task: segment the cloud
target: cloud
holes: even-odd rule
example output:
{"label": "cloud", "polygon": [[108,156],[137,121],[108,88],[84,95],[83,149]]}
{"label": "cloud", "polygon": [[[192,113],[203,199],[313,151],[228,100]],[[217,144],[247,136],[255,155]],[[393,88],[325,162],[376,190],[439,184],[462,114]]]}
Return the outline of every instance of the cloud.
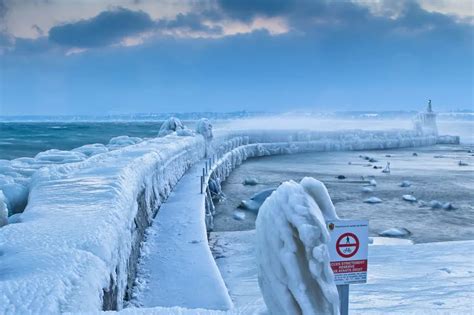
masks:
{"label": "cloud", "polygon": [[73,23],[69,23],[56,26],[50,29],[49,34],[49,39],[54,42],[64,46],[88,48],[102,46],[106,46],[117,42],[124,38],[145,32],[152,29],[155,24],[148,14],[142,11],[133,11],[122,8],[117,8],[103,12],[92,18],[83,20]]}
{"label": "cloud", "polygon": [[[232,17],[244,20],[250,20],[256,16],[260,15],[261,16],[273,17],[279,15],[285,14],[295,9],[298,4],[297,1],[285,0],[218,0],[219,7],[226,13]],[[302,1],[302,4],[307,4],[307,1]]]}

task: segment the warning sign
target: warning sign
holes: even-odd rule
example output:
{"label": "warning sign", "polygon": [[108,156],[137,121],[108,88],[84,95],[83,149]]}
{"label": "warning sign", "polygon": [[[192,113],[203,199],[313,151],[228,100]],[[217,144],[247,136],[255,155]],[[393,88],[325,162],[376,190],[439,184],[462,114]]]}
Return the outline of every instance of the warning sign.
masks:
{"label": "warning sign", "polygon": [[335,277],[336,285],[360,283],[365,283],[367,279],[368,257],[368,220],[338,220],[329,222],[327,224],[331,239],[329,246],[329,250],[332,269]]}

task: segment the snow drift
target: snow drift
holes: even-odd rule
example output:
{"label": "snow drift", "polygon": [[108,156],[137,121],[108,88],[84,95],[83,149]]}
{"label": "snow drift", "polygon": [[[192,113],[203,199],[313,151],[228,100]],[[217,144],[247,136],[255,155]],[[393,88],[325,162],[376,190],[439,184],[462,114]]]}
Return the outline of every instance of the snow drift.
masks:
{"label": "snow drift", "polygon": [[329,254],[327,245],[329,241],[329,233],[326,228],[324,213],[330,217],[336,217],[333,204],[328,197],[323,184],[311,178],[304,178],[300,184],[293,181],[285,182],[265,201],[260,210],[256,223],[257,245],[257,257],[259,280],[259,285],[266,304],[270,313],[294,315],[301,314],[339,314],[339,303],[338,294],[329,261]]}

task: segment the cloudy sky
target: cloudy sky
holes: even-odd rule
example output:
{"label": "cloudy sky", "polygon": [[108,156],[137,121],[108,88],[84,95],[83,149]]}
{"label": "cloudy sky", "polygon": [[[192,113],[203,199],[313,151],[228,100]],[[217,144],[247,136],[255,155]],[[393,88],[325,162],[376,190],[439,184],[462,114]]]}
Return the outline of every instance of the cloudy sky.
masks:
{"label": "cloudy sky", "polygon": [[437,109],[473,109],[474,12],[470,0],[231,0],[186,0],[182,1],[120,0],[0,0],[0,115],[85,114],[103,114],[159,112],[261,110],[274,111],[309,110],[318,111],[419,109],[430,98]]}

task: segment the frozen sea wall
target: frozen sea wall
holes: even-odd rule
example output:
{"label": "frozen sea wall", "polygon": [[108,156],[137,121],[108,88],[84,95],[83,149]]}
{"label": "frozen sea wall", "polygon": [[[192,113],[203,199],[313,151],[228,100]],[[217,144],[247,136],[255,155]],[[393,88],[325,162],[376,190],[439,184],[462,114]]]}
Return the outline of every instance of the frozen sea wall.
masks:
{"label": "frozen sea wall", "polygon": [[151,221],[159,206],[167,197],[176,183],[189,167],[204,156],[205,141],[201,136],[191,137],[169,136],[146,141],[111,152],[97,155],[85,161],[40,169],[33,177],[27,206],[18,223],[5,226],[0,229],[0,293],[0,314],[16,313],[21,314],[37,313],[48,314],[121,308],[132,278],[134,255],[138,256],[138,248],[144,228]]}

